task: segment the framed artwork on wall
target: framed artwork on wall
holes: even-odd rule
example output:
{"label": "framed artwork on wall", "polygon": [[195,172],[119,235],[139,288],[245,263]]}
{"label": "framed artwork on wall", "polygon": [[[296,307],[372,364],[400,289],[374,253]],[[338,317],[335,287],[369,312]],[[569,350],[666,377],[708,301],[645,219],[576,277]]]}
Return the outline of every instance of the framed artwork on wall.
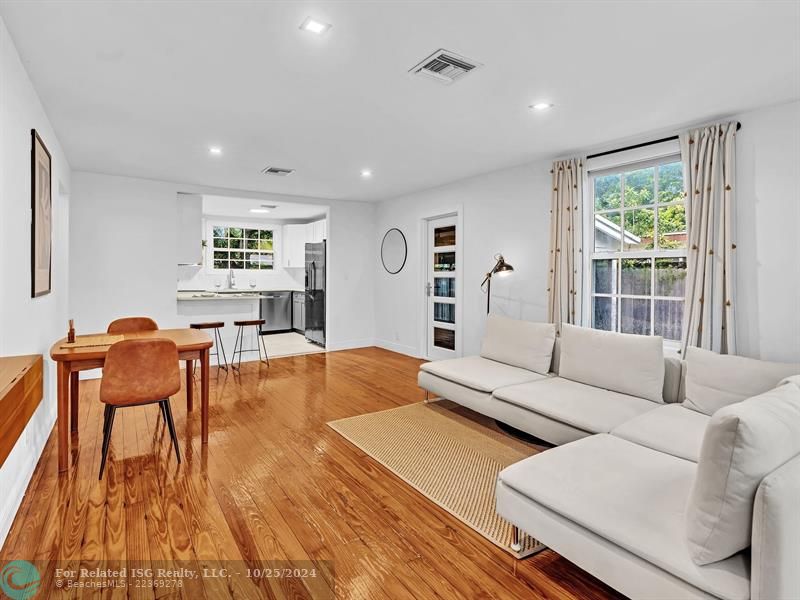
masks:
{"label": "framed artwork on wall", "polygon": [[32,129],[31,180],[31,203],[32,211],[31,234],[31,294],[33,298],[50,293],[51,289],[52,240],[52,207],[51,182],[52,178],[51,165],[51,156],[42,140],[34,129]]}

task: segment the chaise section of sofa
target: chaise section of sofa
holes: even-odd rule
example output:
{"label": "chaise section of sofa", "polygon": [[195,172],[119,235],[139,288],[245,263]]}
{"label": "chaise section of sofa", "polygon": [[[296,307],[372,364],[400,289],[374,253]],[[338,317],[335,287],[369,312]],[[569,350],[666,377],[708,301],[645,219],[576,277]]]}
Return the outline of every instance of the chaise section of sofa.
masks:
{"label": "chaise section of sofa", "polygon": [[613,587],[634,598],[720,598],[726,600],[748,600],[750,587],[749,557],[743,552],[717,564],[700,567],[692,561],[685,538],[685,510],[697,468],[697,464],[606,434],[598,434],[539,454],[510,466],[501,472],[496,489],[498,514],[526,531],[530,532],[554,550]]}

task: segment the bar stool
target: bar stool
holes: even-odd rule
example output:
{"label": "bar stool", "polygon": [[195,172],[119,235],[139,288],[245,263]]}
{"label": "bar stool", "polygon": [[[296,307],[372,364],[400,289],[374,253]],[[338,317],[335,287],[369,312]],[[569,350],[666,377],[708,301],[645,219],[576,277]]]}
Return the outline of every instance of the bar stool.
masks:
{"label": "bar stool", "polygon": [[169,398],[180,391],[181,385],[177,345],[171,340],[163,339],[134,339],[117,342],[110,347],[105,360],[103,376],[100,387],[100,399],[105,405],[102,452],[99,479],[103,476],[116,410],[119,408],[158,403],[168,427],[177,458],[177,463],[181,462],[180,453]]}
{"label": "bar stool", "polygon": [[[202,323],[191,323],[189,328],[201,330],[208,329],[213,329],[214,343],[215,351],[209,353],[209,356],[217,356],[218,368],[228,371],[228,366],[227,359],[219,330],[220,328],[224,327],[224,322],[206,322]],[[220,364],[220,350],[222,354],[224,365]]]}
{"label": "bar stool", "polygon": [[[265,362],[262,358],[261,353],[262,346],[266,358],[266,363],[269,367],[269,357],[262,337],[259,330],[260,326],[265,324],[265,319],[258,319],[254,320],[242,320],[234,321],[234,326],[238,327],[234,350],[232,356],[231,366],[233,369],[240,370],[242,353],[255,351],[257,349],[243,350],[244,332],[244,328],[252,326],[256,328],[256,332],[257,340],[256,344],[260,362]],[[237,350],[239,354],[238,365],[234,365]]]}

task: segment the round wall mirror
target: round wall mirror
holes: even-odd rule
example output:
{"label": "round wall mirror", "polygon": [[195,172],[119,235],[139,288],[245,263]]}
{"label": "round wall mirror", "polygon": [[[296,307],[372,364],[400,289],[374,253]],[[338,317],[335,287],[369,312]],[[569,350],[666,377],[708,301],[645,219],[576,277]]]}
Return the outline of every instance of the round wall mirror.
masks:
{"label": "round wall mirror", "polygon": [[405,236],[398,228],[393,228],[388,230],[384,236],[381,247],[381,260],[386,271],[391,274],[398,274],[403,268],[407,258],[407,245]]}

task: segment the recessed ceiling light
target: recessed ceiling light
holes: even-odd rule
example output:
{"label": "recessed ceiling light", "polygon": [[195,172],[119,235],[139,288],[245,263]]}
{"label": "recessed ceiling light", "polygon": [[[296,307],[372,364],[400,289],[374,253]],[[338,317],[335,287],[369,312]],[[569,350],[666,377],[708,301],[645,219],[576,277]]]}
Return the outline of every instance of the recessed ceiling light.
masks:
{"label": "recessed ceiling light", "polygon": [[539,102],[529,106],[529,108],[538,111],[542,111],[547,110],[553,107],[555,105],[554,104],[547,102]]}
{"label": "recessed ceiling light", "polygon": [[222,150],[220,147],[216,146],[212,146],[210,147],[209,148],[209,153],[213,155],[220,155],[222,154]]}
{"label": "recessed ceiling light", "polygon": [[270,209],[262,208],[254,208],[250,209],[251,214],[252,213],[257,213],[262,214],[271,212],[270,211]]}
{"label": "recessed ceiling light", "polygon": [[361,177],[364,178],[370,178],[372,175],[372,171],[368,169],[365,169],[361,170]]}
{"label": "recessed ceiling light", "polygon": [[300,27],[300,29],[306,31],[319,35],[326,33],[332,26],[331,24],[323,23],[314,19],[308,16],[303,22]]}

